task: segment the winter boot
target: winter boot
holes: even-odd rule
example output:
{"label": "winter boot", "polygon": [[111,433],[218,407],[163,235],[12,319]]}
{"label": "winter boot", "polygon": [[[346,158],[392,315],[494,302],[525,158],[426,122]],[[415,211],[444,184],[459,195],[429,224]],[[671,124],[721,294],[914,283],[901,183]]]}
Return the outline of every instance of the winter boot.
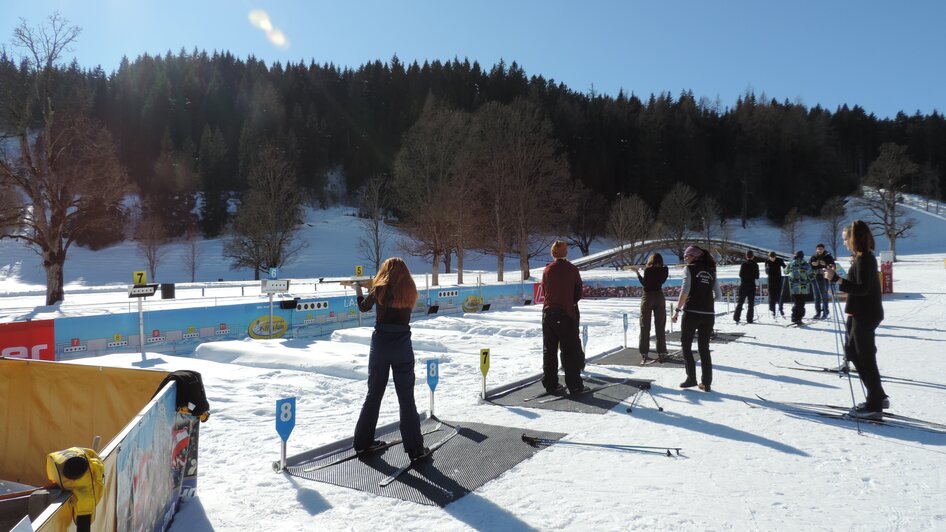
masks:
{"label": "winter boot", "polygon": [[883,420],[883,414],[882,410],[877,410],[871,409],[862,403],[862,405],[855,406],[849,411],[849,415],[855,418],[871,420]]}
{"label": "winter boot", "polygon": [[679,387],[682,388],[690,388],[698,385],[697,380],[688,378],[688,379],[681,383],[680,383]]}

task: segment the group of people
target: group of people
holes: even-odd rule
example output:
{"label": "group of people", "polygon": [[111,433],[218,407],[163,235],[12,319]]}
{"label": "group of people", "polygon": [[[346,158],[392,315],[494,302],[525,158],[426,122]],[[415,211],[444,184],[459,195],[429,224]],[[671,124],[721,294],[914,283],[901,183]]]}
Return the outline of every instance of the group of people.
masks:
{"label": "group of people", "polygon": [[[837,273],[834,260],[821,243],[808,262],[800,250],[788,265],[771,252],[764,267],[770,283],[769,308],[774,315],[776,302],[781,313],[782,273],[786,274],[794,303],[792,321],[804,316],[803,290],[814,285],[817,317],[828,318],[829,289],[834,282],[839,290],[847,292],[845,358],[855,367],[867,391],[866,401],[852,408],[850,414],[859,418],[880,419],[890,402],[883,388],[876,360],[875,331],[884,317],[873,235],[866,223],[858,219],[844,230],[844,242],[852,254],[851,266],[843,279]],[[419,293],[403,259],[393,257],[384,261],[365,296],[361,284],[355,284],[359,308],[363,313],[375,309],[376,322],[370,345],[368,368],[368,389],[354,432],[353,447],[359,453],[385,444],[374,438],[381,402],[392,371],[400,409],[400,429],[404,448],[411,460],[419,460],[431,454],[424,441],[414,398],[415,364],[409,321]],[[584,354],[579,337],[578,303],[582,295],[582,281],[578,269],[567,260],[567,243],[557,240],[551,247],[552,262],[543,270],[542,285],[545,296],[542,314],[543,344],[542,384],[548,393],[581,394],[590,390],[583,382]],[[715,301],[722,298],[715,261],[708,251],[694,244],[685,249],[683,285],[671,319],[675,324],[682,315],[681,340],[686,376],[680,388],[696,387],[710,393],[713,377],[710,341],[715,323]],[[665,331],[666,305],[663,287],[669,272],[659,253],[653,253],[638,277],[644,289],[641,305],[639,351],[645,360],[649,359],[651,322],[656,329],[658,358],[667,354]],[[755,296],[755,283],[760,271],[751,251],[740,269],[740,300],[734,317],[738,322],[744,301]],[[702,371],[698,380],[692,344],[695,338]],[[566,385],[559,384],[559,355]],[[754,321],[751,303],[746,314],[747,322]]]}
{"label": "group of people", "polygon": [[[828,319],[830,314],[830,305],[832,288],[826,280],[825,271],[829,268],[834,268],[836,263],[832,255],[826,251],[824,244],[819,243],[816,247],[816,251],[807,261],[802,250],[795,252],[794,256],[788,264],[773,251],[768,254],[768,258],[764,262],[764,269],[768,282],[768,302],[770,315],[774,318],[779,314],[784,318],[784,282],[788,284],[788,294],[793,304],[791,314],[792,323],[801,324],[805,313],[805,303],[810,294],[813,295],[816,311],[814,319]],[[760,276],[759,266],[752,250],[750,250],[745,253],[745,259],[740,267],[738,297],[733,320],[739,324],[744,304],[748,302],[746,317],[747,323],[754,323],[754,304],[756,293],[756,283]]]}

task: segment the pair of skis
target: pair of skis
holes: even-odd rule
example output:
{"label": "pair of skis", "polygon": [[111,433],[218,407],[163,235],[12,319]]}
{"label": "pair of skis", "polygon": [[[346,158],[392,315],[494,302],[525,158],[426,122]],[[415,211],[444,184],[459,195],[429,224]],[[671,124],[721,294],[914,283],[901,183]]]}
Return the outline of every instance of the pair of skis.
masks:
{"label": "pair of skis", "polygon": [[[434,452],[459,433],[461,426],[458,424],[450,428],[453,429],[439,440],[428,447],[427,452],[413,459],[379,482],[379,486],[384,487],[391,483],[414,466],[430,457]],[[362,450],[350,455],[337,458],[328,462],[304,468],[303,472],[312,472],[338,465],[348,461],[361,458],[384,450],[399,444],[404,440],[397,438],[376,446]],[[434,427],[423,432],[424,436],[438,431],[445,425],[441,420]],[[327,458],[323,457],[315,460]]]}
{"label": "pair of skis", "polygon": [[850,407],[826,404],[797,402],[788,402],[774,401],[756,395],[763,402],[759,405],[747,403],[751,408],[759,406],[791,414],[862,422],[870,424],[895,427],[939,434],[946,434],[946,424],[939,423],[896,414],[885,411],[882,419],[873,419],[855,418],[849,414]]}
{"label": "pair of skis", "polygon": [[540,404],[544,404],[549,403],[566,398],[574,398],[584,396],[621,384],[627,383],[629,379],[624,379],[620,381],[607,383],[599,386],[592,387],[577,393],[571,393],[567,392],[565,387],[561,386],[553,392],[545,391],[537,395],[524,399],[523,402],[527,402],[536,401]]}

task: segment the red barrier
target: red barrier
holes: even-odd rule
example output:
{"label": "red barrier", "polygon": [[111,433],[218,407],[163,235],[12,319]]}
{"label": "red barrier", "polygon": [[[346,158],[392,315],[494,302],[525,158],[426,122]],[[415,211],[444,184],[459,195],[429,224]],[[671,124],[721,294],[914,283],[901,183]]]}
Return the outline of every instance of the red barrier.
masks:
{"label": "red barrier", "polygon": [[0,325],[0,357],[21,358],[52,361],[56,360],[54,345],[54,320],[37,320],[35,321],[4,323]]}

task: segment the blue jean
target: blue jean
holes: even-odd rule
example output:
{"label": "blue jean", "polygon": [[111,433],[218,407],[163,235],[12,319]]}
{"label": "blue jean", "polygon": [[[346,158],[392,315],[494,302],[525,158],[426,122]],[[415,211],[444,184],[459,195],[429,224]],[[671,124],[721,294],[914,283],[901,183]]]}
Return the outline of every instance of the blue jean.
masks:
{"label": "blue jean", "polygon": [[814,283],[814,291],[815,309],[816,315],[827,316],[829,315],[829,306],[831,299],[829,283],[822,274],[815,277]]}
{"label": "blue jean", "polygon": [[414,369],[415,360],[411,340],[411,333],[409,325],[383,324],[376,324],[371,341],[368,366],[368,389],[355,430],[353,445],[356,449],[367,448],[373,443],[382,399],[388,382],[389,373],[393,372],[395,388],[400,408],[400,430],[406,452],[422,447],[424,443],[414,397],[415,374]]}

